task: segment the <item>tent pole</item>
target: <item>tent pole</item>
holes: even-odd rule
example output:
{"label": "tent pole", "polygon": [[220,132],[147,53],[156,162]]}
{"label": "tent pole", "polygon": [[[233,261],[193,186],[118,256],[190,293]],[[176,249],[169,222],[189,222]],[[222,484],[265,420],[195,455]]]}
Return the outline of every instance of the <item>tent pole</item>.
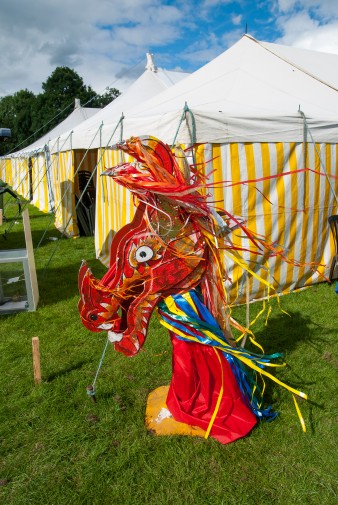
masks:
{"label": "tent pole", "polygon": [[[300,113],[303,120],[303,136],[302,157],[303,157],[302,162],[302,168],[306,168],[307,164],[307,132],[308,130],[306,120],[304,113],[300,110],[300,105],[299,108],[299,113]],[[304,172],[303,177],[303,210],[305,211],[306,200],[306,196],[308,191],[308,179],[307,172]]]}
{"label": "tent pole", "polygon": [[[246,328],[248,331],[250,324],[250,279],[249,274],[247,271],[246,278]],[[241,345],[244,349],[246,342],[248,333],[246,333],[242,341]]]}
{"label": "tent pole", "polygon": [[304,121],[306,125],[308,131],[310,135],[311,141],[314,146],[320,162],[320,164],[324,171],[331,190],[333,194],[333,195],[337,205],[338,203],[338,198],[334,188],[328,174],[325,166],[322,161],[321,157],[314,140],[310,130],[308,126],[305,114],[299,108],[299,112],[303,118]]}

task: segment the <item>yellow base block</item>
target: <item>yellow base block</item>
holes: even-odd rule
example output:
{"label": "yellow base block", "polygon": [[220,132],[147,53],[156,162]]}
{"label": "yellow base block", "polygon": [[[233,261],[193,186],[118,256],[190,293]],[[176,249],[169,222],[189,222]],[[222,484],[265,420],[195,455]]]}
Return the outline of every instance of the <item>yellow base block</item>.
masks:
{"label": "yellow base block", "polygon": [[198,427],[191,426],[177,421],[172,417],[166,405],[166,400],[169,388],[169,386],[161,386],[150,393],[148,397],[146,411],[145,422],[147,430],[152,431],[154,434],[159,436],[164,435],[184,435],[205,437],[205,431]]}

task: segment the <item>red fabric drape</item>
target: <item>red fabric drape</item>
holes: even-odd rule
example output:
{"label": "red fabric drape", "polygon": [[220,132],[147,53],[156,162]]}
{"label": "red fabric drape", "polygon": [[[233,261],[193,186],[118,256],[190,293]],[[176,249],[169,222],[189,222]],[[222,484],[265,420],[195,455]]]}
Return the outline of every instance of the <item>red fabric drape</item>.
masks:
{"label": "red fabric drape", "polygon": [[173,373],[167,399],[168,409],[176,420],[193,426],[197,426],[206,431],[215,409],[222,385],[223,379],[223,393],[221,402],[211,430],[210,435],[222,443],[227,444],[245,436],[251,431],[257,422],[257,418],[246,404],[229,364],[221,352],[210,347],[197,343],[180,341],[171,332],[171,337],[173,349],[172,362]]}

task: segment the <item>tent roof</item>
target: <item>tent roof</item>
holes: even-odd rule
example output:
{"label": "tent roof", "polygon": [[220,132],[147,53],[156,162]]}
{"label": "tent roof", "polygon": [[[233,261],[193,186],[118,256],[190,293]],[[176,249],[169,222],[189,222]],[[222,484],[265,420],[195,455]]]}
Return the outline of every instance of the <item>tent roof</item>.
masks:
{"label": "tent roof", "polygon": [[66,118],[55,127],[32,144],[21,150],[15,153],[15,155],[22,153],[32,152],[38,150],[42,149],[49,141],[55,141],[65,132],[72,129],[101,110],[100,108],[96,108],[82,107],[79,99],[75,98],[75,105],[74,110],[70,113],[68,117]]}
{"label": "tent roof", "polygon": [[[293,54],[293,48],[287,48],[284,52],[278,44],[273,52],[274,44],[263,44],[245,34],[236,44],[188,77],[180,83],[134,110],[134,115],[169,112],[179,108],[183,108],[186,101],[190,108],[211,112],[223,111],[230,115],[243,116],[291,115],[298,112],[299,106],[307,116],[333,117],[338,111],[337,90],[333,88],[321,78],[325,68],[327,79],[338,84],[338,79],[330,69],[338,67],[338,55],[329,55],[312,51],[295,50],[293,61],[298,61],[303,53],[308,54],[303,66],[312,71],[312,75],[298,68],[295,63],[285,58],[287,54]],[[321,60],[327,64],[319,66]],[[283,52],[285,57],[280,57]]]}
{"label": "tent roof", "polygon": [[[171,144],[174,139],[188,145],[193,139],[197,142],[241,142],[245,141],[284,142],[303,141],[304,129],[303,113],[316,142],[337,142],[338,112],[338,95],[336,87],[337,78],[332,70],[338,68],[338,56],[260,42],[245,34],[238,42],[206,65],[176,84],[129,110],[123,121],[123,132],[124,138],[134,135],[154,135]],[[119,138],[119,130],[111,140],[119,115],[113,115],[105,122],[101,132],[103,145],[112,144]],[[82,124],[74,133],[72,140],[73,148],[88,145],[94,134],[92,127],[85,131]],[[186,103],[193,115],[182,114]]]}
{"label": "tent roof", "polygon": [[338,90],[338,75],[337,66],[338,56],[337,54],[327,53],[282,45],[264,42],[259,42],[261,46],[289,62],[299,69],[306,73],[313,76],[322,82]]}
{"label": "tent roof", "polygon": [[[177,83],[190,74],[179,71],[170,71],[155,66],[152,54],[147,53],[147,64],[142,75],[135,81],[120,95],[105,107],[101,109],[75,107],[74,111],[59,125],[31,145],[20,151],[12,154],[13,156],[42,150],[46,144],[50,143],[50,148],[52,152],[70,149],[70,133],[82,139],[73,148],[88,148],[99,128],[103,124],[117,123],[121,116],[126,112],[136,107],[141,103],[149,99]],[[96,144],[92,147],[99,147],[97,135]],[[90,131],[89,136],[82,132]]]}
{"label": "tent roof", "polygon": [[[90,144],[93,148],[100,147],[100,136],[96,134],[101,125],[110,125],[108,128],[102,127],[106,134],[103,145],[109,142],[111,134],[113,133],[117,124],[121,117],[132,110],[137,106],[176,84],[188,76],[190,74],[179,71],[169,71],[155,66],[151,55],[148,52],[147,57],[148,62],[142,75],[128,87],[125,91],[109,104],[92,117],[82,123],[72,130],[72,145],[75,148],[88,148]],[[69,141],[67,143],[67,138],[70,132],[66,132],[62,137],[60,141],[60,145],[65,144],[62,150],[66,150],[70,148]],[[73,144],[73,139],[76,139],[75,144]]]}
{"label": "tent roof", "polygon": [[[105,124],[114,121],[118,121],[122,115],[137,107],[144,102],[152,98],[156,95],[173,86],[189,75],[188,73],[173,71],[168,71],[162,68],[157,68],[153,63],[152,65],[148,63],[142,75],[128,87],[125,91],[93,117],[80,125],[79,130],[84,130],[92,128],[97,128],[103,123]],[[147,54],[148,58],[152,55]]]}

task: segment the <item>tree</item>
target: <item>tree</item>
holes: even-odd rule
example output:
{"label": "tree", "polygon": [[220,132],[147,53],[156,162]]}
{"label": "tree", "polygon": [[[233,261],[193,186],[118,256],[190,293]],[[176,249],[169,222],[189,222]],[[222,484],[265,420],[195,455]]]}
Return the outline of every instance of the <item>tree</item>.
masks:
{"label": "tree", "polygon": [[92,100],[90,105],[94,107],[104,107],[107,105],[120,95],[120,91],[115,88],[106,88],[107,90],[104,94],[100,95],[98,95]]}
{"label": "tree", "polygon": [[91,87],[87,87],[84,83],[82,78],[73,70],[67,67],[57,67],[42,85],[43,93],[38,96],[39,109],[40,113],[36,118],[35,126],[41,125],[47,123],[42,133],[46,133],[68,116],[74,105],[74,99],[78,97],[83,105],[92,100],[97,96]]}
{"label": "tree", "polygon": [[26,89],[17,92],[13,95],[7,96],[0,100],[0,127],[11,128],[11,139],[5,143],[0,144],[0,153],[4,154],[15,148],[18,149],[28,144],[24,142],[27,138],[30,138],[30,143],[34,141],[34,125],[33,127],[34,116],[36,109],[36,96],[31,92]]}
{"label": "tree", "polygon": [[42,85],[43,92],[37,95],[27,90],[22,90],[12,95],[0,98],[0,127],[11,128],[12,132],[11,141],[0,144],[0,155],[25,147],[33,142],[49,131],[67,117],[73,109],[75,97],[80,99],[82,106],[93,107],[104,107],[121,93],[115,88],[108,88],[104,95],[99,95],[89,86],[85,85],[82,78],[74,70],[67,67],[57,67]]}

